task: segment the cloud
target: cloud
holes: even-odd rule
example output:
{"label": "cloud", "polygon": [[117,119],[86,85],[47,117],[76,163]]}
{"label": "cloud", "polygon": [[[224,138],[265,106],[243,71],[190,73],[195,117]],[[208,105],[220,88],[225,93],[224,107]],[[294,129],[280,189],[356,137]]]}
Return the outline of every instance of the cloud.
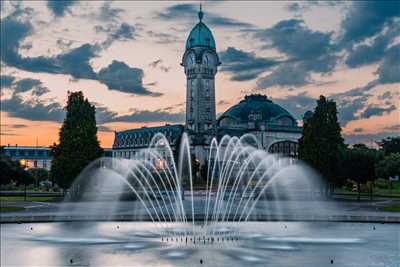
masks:
{"label": "cloud", "polygon": [[115,131],[110,128],[106,126],[100,125],[97,126],[98,131],[105,132],[113,132]]}
{"label": "cloud", "polygon": [[286,63],[287,64],[282,64],[275,69],[271,74],[265,76],[258,79],[256,87],[258,89],[262,89],[270,87],[275,85],[282,86],[301,86],[309,83],[310,75],[308,70],[303,65],[298,63],[294,64]]}
{"label": "cloud", "polygon": [[[193,23],[197,18],[198,8],[198,4],[191,4],[185,3],[183,4],[176,4],[166,8],[164,11],[157,14],[157,18],[164,20],[181,21],[183,20],[189,22]],[[209,12],[205,12],[203,20],[206,24],[210,26],[231,28],[235,27],[244,28],[250,28],[255,26],[251,24],[239,21],[235,19],[230,18],[221,16],[217,14]]]}
{"label": "cloud", "polygon": [[103,48],[106,48],[110,46],[113,42],[118,41],[124,41],[135,40],[136,31],[135,27],[126,23],[122,23],[116,27],[112,25],[107,26],[109,27],[104,27],[100,25],[95,26],[95,31],[98,32],[104,32],[108,34],[108,36],[106,40],[102,43]]}
{"label": "cloud", "polygon": [[[393,131],[399,133],[400,133],[400,124],[396,124],[396,125],[389,126],[384,128],[385,131]],[[399,135],[398,133],[397,135]]]}
{"label": "cloud", "polygon": [[160,93],[152,92],[143,87],[143,70],[138,68],[132,68],[123,62],[113,60],[113,62],[109,65],[98,72],[98,80],[103,83],[106,84],[109,89],[123,92],[136,94],[143,95],[147,95],[156,97],[163,95]]}
{"label": "cloud", "polygon": [[359,133],[364,131],[364,129],[362,128],[355,128],[354,131],[355,133]]}
{"label": "cloud", "polygon": [[57,103],[53,103],[47,104],[41,101],[35,102],[33,100],[25,101],[17,94],[13,94],[11,98],[2,100],[2,112],[7,112],[10,116],[29,120],[36,121],[52,121],[61,122],[64,116],[64,111],[61,106]]}
{"label": "cloud", "polygon": [[386,92],[379,96],[378,97],[379,101],[380,100],[392,99],[393,97],[392,92],[388,91],[386,91]]}
{"label": "cloud", "polygon": [[95,56],[98,48],[94,45],[86,44],[54,57],[46,57],[42,56],[36,57],[27,57],[23,58],[18,52],[20,44],[26,37],[32,33],[32,25],[28,22],[24,23],[19,21],[11,15],[2,20],[1,27],[1,60],[7,64],[7,65],[31,72],[39,72],[56,73],[69,74],[75,78],[87,78],[91,79],[95,78],[95,73],[90,65],[89,60]]}
{"label": "cloud", "polygon": [[5,127],[13,129],[17,129],[29,127],[27,125],[23,124],[1,124],[1,127]]}
{"label": "cloud", "polygon": [[[102,69],[97,74],[90,64],[90,60],[97,56],[100,49],[100,45],[85,44],[53,57],[45,57],[43,56],[22,58],[18,51],[20,42],[32,32],[32,24],[19,22],[10,15],[2,21],[1,25],[2,29],[1,34],[1,58],[7,65],[31,72],[42,72],[58,74],[67,74],[76,79],[88,79],[97,80],[107,85],[110,90],[116,90],[129,93],[143,95],[160,96],[161,94],[148,91],[143,85],[142,79],[144,74],[142,69],[136,68],[132,68],[122,62],[114,61],[108,66]],[[120,28],[110,36],[119,39],[134,38],[132,29],[128,25],[122,24]]]}
{"label": "cloud", "polygon": [[378,35],[374,37],[370,44],[362,44],[350,50],[345,62],[347,66],[353,68],[369,64],[375,63],[381,60],[384,55],[389,44],[399,35],[400,31],[400,27],[397,26],[389,29],[384,33]]}
{"label": "cloud", "polygon": [[400,44],[397,44],[388,49],[384,56],[383,61],[379,67],[377,71],[379,82],[383,84],[390,83],[395,83],[400,82]]}
{"label": "cloud", "polygon": [[342,34],[340,42],[342,46],[350,45],[354,43],[365,39],[366,38],[371,37],[380,32],[384,26],[392,23],[394,18],[400,16],[400,5],[398,1],[354,1],[345,16],[341,24]]}
{"label": "cloud", "polygon": [[331,43],[332,32],[326,33],[314,31],[304,26],[304,21],[297,19],[291,19],[289,20],[283,20],[274,25],[272,28],[255,31],[255,37],[265,42],[264,48],[270,48],[272,47],[292,58],[299,60],[306,59],[311,59],[326,55],[328,52],[329,54],[334,47]]}
{"label": "cloud", "polygon": [[162,59],[158,59],[154,61],[150,63],[149,62],[149,66],[153,68],[158,68],[164,72],[170,72],[168,71],[172,68],[170,67],[168,67],[163,65],[163,61]]}
{"label": "cloud", "polygon": [[251,80],[257,78],[260,74],[264,72],[273,66],[279,63],[279,62],[273,59],[258,57],[253,53],[244,51],[233,47],[228,47],[226,50],[219,53],[220,58],[223,63],[221,66],[221,71],[227,72],[233,74],[230,80],[238,81],[242,81]]}
{"label": "cloud", "polygon": [[31,90],[32,88],[42,84],[40,80],[28,78],[27,78],[19,80],[15,84],[15,93],[24,92]]}
{"label": "cloud", "polygon": [[305,112],[310,110],[314,110],[314,109],[316,105],[316,99],[310,96],[305,92],[301,92],[301,93],[295,95],[291,95],[286,97],[280,98],[275,98],[274,97],[273,102],[279,105],[280,105],[289,111],[294,117],[299,119],[303,116]]}
{"label": "cloud", "polygon": [[341,4],[343,4],[343,1],[336,1],[330,0],[328,1],[306,1],[290,3],[285,6],[285,7],[288,11],[296,13],[310,10],[313,6],[325,6],[332,7]]}
{"label": "cloud", "polygon": [[91,104],[95,105],[96,115],[96,122],[99,124],[101,124],[113,121],[114,117],[117,117],[118,114],[116,112],[112,111],[111,111],[106,107],[98,103],[92,102]]}
{"label": "cloud", "polygon": [[[13,93],[11,98],[2,100],[2,112],[8,112],[9,116],[35,121],[45,121],[62,122],[65,116],[65,111],[60,104],[56,102],[46,103],[45,101],[38,99],[32,99],[25,101],[22,98],[18,93]],[[111,111],[107,108],[97,103],[90,103],[96,106],[96,120],[98,124],[101,124],[114,121],[118,116],[118,112]],[[17,128],[23,128],[21,127],[14,127]]]}
{"label": "cloud", "polygon": [[65,15],[65,11],[66,12],[71,10],[69,8],[73,5],[79,1],[75,0],[48,0],[47,2],[47,6],[49,10],[53,13],[53,15],[57,17],[61,17]]}
{"label": "cloud", "polygon": [[101,20],[102,21],[114,21],[119,18],[120,13],[121,13],[125,10],[118,8],[112,8],[111,6],[111,2],[106,1],[101,7],[100,10],[99,14],[97,15],[97,19]]}
{"label": "cloud", "polygon": [[310,77],[311,72],[320,73],[329,73],[333,71],[338,59],[335,46],[332,42],[332,32],[325,33],[311,30],[305,26],[303,20],[294,19],[284,20],[277,23],[271,28],[259,30],[253,30],[255,38],[262,41],[264,49],[275,48],[286,56],[286,61],[275,68],[272,73],[264,77],[259,78],[257,85],[257,89],[263,89],[274,85],[285,86],[299,86],[307,84],[311,82]]}
{"label": "cloud", "polygon": [[157,110],[153,111],[143,110],[141,111],[137,110],[130,114],[116,117],[112,120],[115,122],[183,122],[185,119],[185,113],[172,113],[165,111],[161,110]]}
{"label": "cloud", "polygon": [[0,75],[0,86],[1,86],[0,88],[7,88],[11,86],[12,85],[14,80],[15,80],[15,77],[8,75]]}
{"label": "cloud", "polygon": [[381,140],[388,137],[399,136],[399,132],[397,131],[390,131],[386,132],[383,132],[371,134],[344,134],[343,136],[345,139],[346,143],[353,144],[357,143],[364,142],[376,141]]}
{"label": "cloud", "polygon": [[392,105],[386,108],[379,107],[374,105],[371,105],[367,107],[361,115],[360,117],[363,118],[369,118],[373,116],[379,116],[384,114],[385,113],[389,113],[392,111],[396,110],[396,106],[394,105]]}
{"label": "cloud", "polygon": [[370,92],[378,83],[377,81],[371,81],[367,85],[360,87],[354,88],[344,92],[330,95],[329,98],[336,101],[338,110],[338,119],[342,126],[346,126],[348,122],[361,118],[358,114],[365,108],[370,97],[372,96]]}
{"label": "cloud", "polygon": [[216,105],[218,106],[222,106],[231,104],[231,102],[224,100],[220,100],[219,103],[218,101]]}
{"label": "cloud", "polygon": [[146,33],[152,38],[154,38],[156,43],[163,44],[169,44],[173,43],[184,42],[178,36],[171,34],[163,32],[157,32],[150,30]]}

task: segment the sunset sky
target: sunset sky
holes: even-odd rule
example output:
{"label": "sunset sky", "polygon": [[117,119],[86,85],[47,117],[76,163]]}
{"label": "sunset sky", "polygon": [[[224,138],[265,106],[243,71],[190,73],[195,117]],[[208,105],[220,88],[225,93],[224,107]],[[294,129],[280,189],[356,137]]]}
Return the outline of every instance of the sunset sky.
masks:
{"label": "sunset sky", "polygon": [[[64,117],[64,107],[68,91],[82,91],[96,107],[100,141],[103,147],[111,147],[115,131],[144,126],[184,123],[185,109],[185,76],[180,65],[187,37],[191,29],[198,21],[199,2],[81,1],[1,1],[1,145],[35,145],[37,139],[39,145],[46,146],[58,141],[58,131]],[[360,2],[321,1],[299,2],[203,1],[204,21],[213,32],[222,64],[216,77],[216,91],[217,113],[223,112],[248,94],[255,93],[265,94],[300,120],[305,111],[314,109],[316,97],[322,94],[336,101],[344,137],[350,143],[382,139],[387,136],[400,135],[400,5],[398,1]]]}

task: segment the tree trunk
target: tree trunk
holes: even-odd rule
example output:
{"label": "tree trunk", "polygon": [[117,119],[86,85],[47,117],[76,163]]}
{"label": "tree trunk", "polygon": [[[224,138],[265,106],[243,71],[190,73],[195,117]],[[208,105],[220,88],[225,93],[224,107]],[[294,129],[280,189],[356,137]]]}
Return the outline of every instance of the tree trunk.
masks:
{"label": "tree trunk", "polygon": [[359,181],[357,181],[357,189],[358,193],[357,200],[360,201],[361,187],[361,185]]}
{"label": "tree trunk", "polygon": [[373,187],[374,183],[372,181],[370,184],[370,189],[369,187],[370,191],[369,189],[370,195],[370,199],[372,202],[373,198]]}

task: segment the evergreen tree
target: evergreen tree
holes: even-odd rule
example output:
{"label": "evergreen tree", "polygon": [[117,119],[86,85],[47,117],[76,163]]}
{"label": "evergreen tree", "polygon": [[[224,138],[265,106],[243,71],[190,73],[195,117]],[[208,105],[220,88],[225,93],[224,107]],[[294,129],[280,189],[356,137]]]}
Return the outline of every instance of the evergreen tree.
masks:
{"label": "evergreen tree", "polygon": [[52,179],[63,189],[69,188],[73,181],[88,164],[94,160],[102,156],[103,151],[99,144],[97,137],[97,131],[95,115],[95,107],[89,103],[88,99],[85,99],[82,92],[73,92],[68,94],[68,99],[66,109],[66,117],[60,130],[59,135],[59,145],[54,144],[52,148],[53,159],[52,163],[51,172]]}
{"label": "evergreen tree", "polygon": [[337,182],[338,173],[336,164],[340,149],[344,147],[343,140],[341,136],[341,128],[338,122],[336,103],[331,100],[327,100],[324,96],[320,96],[313,114],[304,122],[302,136],[299,141],[299,158],[320,172],[325,179],[325,192],[333,191],[331,186]]}
{"label": "evergreen tree", "polygon": [[390,137],[386,139],[383,139],[380,145],[385,154],[385,155],[389,155],[392,153],[400,153],[400,137]]}

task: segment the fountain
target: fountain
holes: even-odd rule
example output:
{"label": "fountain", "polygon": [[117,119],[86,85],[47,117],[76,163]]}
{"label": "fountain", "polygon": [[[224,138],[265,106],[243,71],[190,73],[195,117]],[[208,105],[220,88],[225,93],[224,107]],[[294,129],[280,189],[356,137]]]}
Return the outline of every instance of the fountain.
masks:
{"label": "fountain", "polygon": [[[240,138],[225,136],[219,141],[213,139],[210,146],[206,179],[202,190],[195,190],[196,174],[192,173],[191,155],[188,135],[183,135],[179,156],[176,161],[166,137],[161,134],[156,134],[147,148],[130,159],[102,158],[91,163],[75,180],[54,218],[54,223],[11,224],[1,228],[1,239],[6,245],[1,247],[2,258],[1,265],[67,265],[170,266],[204,265],[209,266],[242,266],[249,263],[263,265],[270,263],[274,266],[304,266],[330,266],[334,263],[340,266],[372,266],[381,262],[385,254],[385,266],[395,266],[397,261],[396,246],[399,238],[394,235],[387,235],[387,231],[396,231],[396,225],[381,225],[376,227],[369,224],[317,222],[319,217],[326,216],[327,204],[319,199],[320,177],[300,161],[269,153],[261,149],[254,135],[245,135]],[[375,253],[370,259],[370,265],[366,265],[364,258],[372,245]],[[26,257],[15,257],[19,251],[24,251]],[[342,251],[352,251],[348,255]]]}
{"label": "fountain", "polygon": [[[150,221],[158,226],[160,236],[179,236],[183,233],[169,228],[170,223],[183,227],[184,235],[190,234],[194,240],[199,237],[205,240],[209,238],[234,239],[239,235],[234,226],[248,222],[254,215],[257,220],[278,220],[278,217],[271,218],[268,214],[257,212],[260,199],[297,198],[301,196],[310,198],[317,187],[318,176],[305,166],[296,160],[269,153],[261,149],[254,135],[245,135],[240,138],[224,136],[219,143],[213,138],[209,151],[207,176],[202,198],[198,197],[193,189],[194,179],[192,169],[189,139],[187,135],[183,134],[178,164],[176,164],[173,153],[166,137],[161,134],[155,134],[148,148],[142,151],[132,159],[102,158],[89,165],[72,185],[61,214],[67,210],[74,215],[75,206],[79,208],[82,201],[90,201],[95,203],[108,196],[108,203],[101,213],[101,218],[111,219],[116,215],[115,208],[122,196],[128,195],[141,204],[134,207],[141,211],[140,221]],[[86,219],[96,219],[96,214],[85,211]],[[183,197],[188,192],[188,201]],[[227,231],[226,225],[233,227]],[[280,209],[278,207],[268,209]]]}

